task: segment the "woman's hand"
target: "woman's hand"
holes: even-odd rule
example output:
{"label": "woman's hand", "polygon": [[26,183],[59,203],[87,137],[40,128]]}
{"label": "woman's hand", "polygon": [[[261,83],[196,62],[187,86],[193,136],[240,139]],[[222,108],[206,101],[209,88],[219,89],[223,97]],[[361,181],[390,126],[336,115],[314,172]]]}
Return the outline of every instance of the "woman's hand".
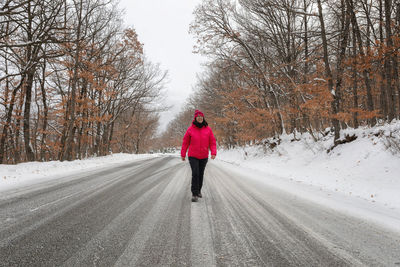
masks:
{"label": "woman's hand", "polygon": [[185,161],[185,157],[181,157],[182,161]]}
{"label": "woman's hand", "polygon": [[211,159],[213,159],[214,160],[216,156],[217,155],[211,155]]}

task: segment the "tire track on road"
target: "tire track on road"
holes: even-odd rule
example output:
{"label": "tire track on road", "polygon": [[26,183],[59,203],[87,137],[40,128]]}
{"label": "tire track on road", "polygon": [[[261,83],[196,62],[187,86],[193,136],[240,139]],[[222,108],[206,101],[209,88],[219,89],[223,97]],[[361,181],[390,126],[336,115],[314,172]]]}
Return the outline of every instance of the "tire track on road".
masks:
{"label": "tire track on road", "polygon": [[[227,169],[225,165],[220,166],[216,164],[209,166],[207,180],[213,200],[212,206],[214,220],[222,222],[227,220],[228,230],[217,226],[215,242],[217,256],[223,255],[216,265],[226,266],[242,264],[236,256],[239,250],[244,252],[243,262],[250,265],[263,266],[300,266],[319,266],[323,265],[336,266],[363,266],[367,265],[380,266],[394,265],[400,258],[400,247],[397,245],[400,239],[400,235],[382,227],[364,222],[357,218],[352,217],[278,190]],[[236,242],[236,246],[228,246]],[[229,236],[231,231],[235,233]]]}
{"label": "tire track on road", "polygon": [[78,199],[71,199],[60,207],[60,210],[43,215],[44,218],[37,222],[33,221],[27,222],[26,229],[21,229],[15,233],[13,238],[0,246],[0,255],[5,255],[2,259],[2,264],[11,265],[59,265],[81,249],[82,245],[89,241],[97,233],[106,226],[120,213],[136,199],[140,197],[149,190],[153,188],[158,184],[163,182],[167,183],[166,177],[155,176],[151,177],[153,171],[159,171],[160,167],[171,161],[171,157],[158,160],[134,173],[111,184]]}
{"label": "tire track on road", "polygon": [[[171,206],[171,203],[175,204],[179,192],[184,192],[185,183],[184,182],[184,169],[174,169],[175,173],[170,175],[172,176],[170,181],[154,201],[153,205],[147,215],[143,219],[138,229],[131,238],[122,254],[115,263],[115,266],[148,266],[163,265],[168,266],[174,262],[172,258],[168,259],[166,256],[172,254],[173,247],[164,246],[163,241],[166,242],[162,237],[158,239],[163,232],[158,226],[163,225],[164,218],[170,216],[167,212]],[[170,234],[174,235],[178,229],[167,224],[167,230],[172,231]],[[152,236],[156,238],[155,242],[151,240]],[[150,253],[154,250],[154,254]],[[167,248],[168,252],[165,251]]]}

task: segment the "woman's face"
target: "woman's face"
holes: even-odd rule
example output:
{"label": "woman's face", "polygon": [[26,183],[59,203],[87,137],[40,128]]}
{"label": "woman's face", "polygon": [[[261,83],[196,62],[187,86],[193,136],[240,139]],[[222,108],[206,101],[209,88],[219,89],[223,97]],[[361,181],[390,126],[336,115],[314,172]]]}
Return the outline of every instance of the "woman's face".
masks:
{"label": "woman's face", "polygon": [[197,115],[196,120],[198,123],[202,123],[204,119],[202,116],[198,116]]}

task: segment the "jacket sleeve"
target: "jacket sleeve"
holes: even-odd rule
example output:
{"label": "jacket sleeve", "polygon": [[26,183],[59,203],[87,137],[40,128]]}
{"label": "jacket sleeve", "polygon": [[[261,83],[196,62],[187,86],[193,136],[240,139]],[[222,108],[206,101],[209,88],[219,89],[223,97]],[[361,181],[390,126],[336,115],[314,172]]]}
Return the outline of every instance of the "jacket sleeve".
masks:
{"label": "jacket sleeve", "polygon": [[216,140],[212,131],[210,127],[209,142],[211,153],[211,155],[216,155],[217,153],[216,144]]}
{"label": "jacket sleeve", "polygon": [[186,157],[186,153],[188,148],[189,147],[191,138],[190,133],[190,127],[186,132],[183,138],[183,140],[181,150],[181,157]]}

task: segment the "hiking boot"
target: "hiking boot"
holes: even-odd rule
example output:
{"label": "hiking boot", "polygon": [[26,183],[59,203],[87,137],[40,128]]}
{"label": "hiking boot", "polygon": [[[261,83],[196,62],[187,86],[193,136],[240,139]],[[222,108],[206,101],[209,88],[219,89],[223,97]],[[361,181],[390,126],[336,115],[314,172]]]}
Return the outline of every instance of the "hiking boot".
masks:
{"label": "hiking boot", "polygon": [[192,202],[197,202],[198,200],[198,196],[193,195],[192,198]]}

